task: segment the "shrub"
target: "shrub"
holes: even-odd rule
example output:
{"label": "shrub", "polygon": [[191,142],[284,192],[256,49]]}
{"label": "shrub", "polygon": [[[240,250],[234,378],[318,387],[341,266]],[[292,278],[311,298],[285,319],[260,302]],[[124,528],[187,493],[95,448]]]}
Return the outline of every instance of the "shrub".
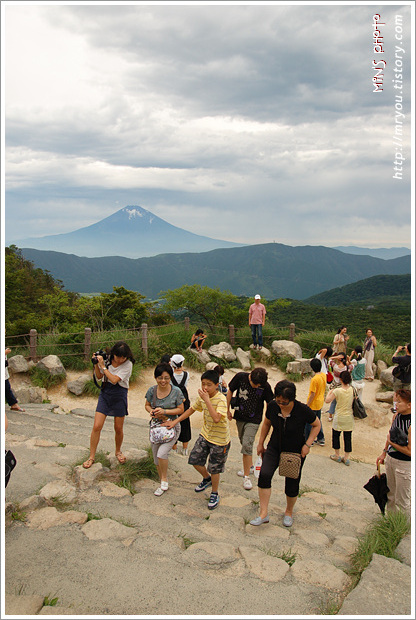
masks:
{"label": "shrub", "polygon": [[37,367],[33,367],[29,372],[32,382],[34,386],[48,389],[54,386],[58,385],[62,383],[67,379],[65,374],[52,375],[46,370]]}

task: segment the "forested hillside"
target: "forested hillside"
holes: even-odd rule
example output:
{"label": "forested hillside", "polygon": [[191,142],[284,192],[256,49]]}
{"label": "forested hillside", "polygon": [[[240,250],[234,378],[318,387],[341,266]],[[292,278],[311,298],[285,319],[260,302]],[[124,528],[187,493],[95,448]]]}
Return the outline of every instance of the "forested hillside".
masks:
{"label": "forested hillside", "polygon": [[389,276],[391,275],[384,275],[375,276],[344,286],[335,288],[313,296],[305,300],[306,303],[327,306],[335,306],[348,305],[352,303],[371,304],[382,301],[410,301],[411,297],[411,275],[409,274]]}

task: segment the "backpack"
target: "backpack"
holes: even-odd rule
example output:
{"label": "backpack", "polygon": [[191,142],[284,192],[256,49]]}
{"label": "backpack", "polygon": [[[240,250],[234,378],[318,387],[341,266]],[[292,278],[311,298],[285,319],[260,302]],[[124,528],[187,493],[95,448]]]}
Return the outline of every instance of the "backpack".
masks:
{"label": "backpack", "polygon": [[179,384],[177,381],[174,374],[173,375],[172,380],[171,380],[174,386],[179,387],[184,397],[184,411],[185,411],[190,408],[190,401],[187,389],[185,386],[188,377],[188,373],[187,371],[183,371],[183,376],[181,381]]}

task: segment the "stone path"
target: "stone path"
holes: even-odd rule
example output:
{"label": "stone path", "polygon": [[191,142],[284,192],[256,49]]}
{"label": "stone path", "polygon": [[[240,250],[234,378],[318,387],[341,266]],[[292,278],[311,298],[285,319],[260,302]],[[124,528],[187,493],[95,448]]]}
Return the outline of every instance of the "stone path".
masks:
{"label": "stone path", "polygon": [[[314,447],[305,465],[292,529],[281,525],[285,504],[282,479],[275,475],[269,524],[256,528],[247,523],[258,514],[258,490],[245,491],[236,473],[241,464],[238,441],[234,439],[220,487],[221,505],[214,511],[207,511],[208,492],[194,493],[199,476],[183,456],[171,455],[169,467],[169,491],[157,498],[153,493],[158,483],[147,479],[137,482],[135,495],[111,482],[111,472],[97,463],[87,471],[72,465],[86,454],[94,412],[77,408],[65,415],[55,405],[25,405],[26,413],[8,412],[9,426],[6,443],[19,460],[6,491],[6,569],[5,573],[6,613],[20,615],[211,615],[303,615],[326,614],[330,604],[345,598],[340,613],[382,615],[410,614],[410,540],[401,543],[402,562],[375,555],[357,587],[346,595],[350,582],[346,572],[349,554],[354,550],[357,537],[380,511],[362,485],[374,474],[374,466],[353,462],[349,468],[331,461]],[[133,459],[142,459],[149,444],[147,423],[141,419],[126,418],[123,452]],[[99,448],[114,455],[114,437],[111,422],[106,421]],[[43,606],[44,598],[58,598],[57,606]],[[377,596],[369,594],[378,580]],[[401,579],[388,579],[393,572]]]}

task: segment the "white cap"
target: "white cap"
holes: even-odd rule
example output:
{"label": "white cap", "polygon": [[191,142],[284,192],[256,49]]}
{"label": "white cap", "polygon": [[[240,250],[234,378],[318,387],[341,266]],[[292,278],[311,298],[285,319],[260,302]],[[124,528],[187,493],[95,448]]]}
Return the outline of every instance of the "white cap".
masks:
{"label": "white cap", "polygon": [[181,366],[185,359],[183,355],[179,354],[176,354],[172,356],[170,361],[171,365],[175,368],[179,368]]}
{"label": "white cap", "polygon": [[255,297],[255,299],[261,299],[261,296],[258,294],[256,294]]}

